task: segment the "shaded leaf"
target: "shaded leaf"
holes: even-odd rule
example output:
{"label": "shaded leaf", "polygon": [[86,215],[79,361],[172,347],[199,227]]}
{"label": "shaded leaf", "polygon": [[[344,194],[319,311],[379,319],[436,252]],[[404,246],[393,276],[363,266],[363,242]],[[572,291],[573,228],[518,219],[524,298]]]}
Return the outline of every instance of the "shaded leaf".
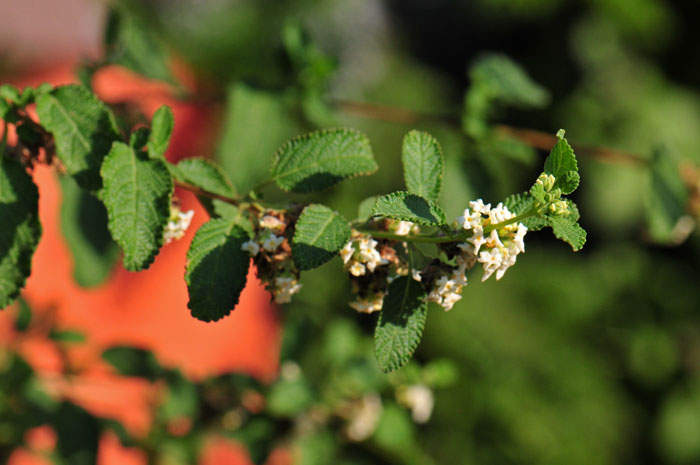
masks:
{"label": "shaded leaf", "polygon": [[62,192],[62,200],[60,212],[60,219],[61,231],[71,254],[73,269],[73,278],[80,286],[87,287],[97,286],[107,278],[118,258],[119,248],[112,238],[107,225],[108,219],[105,207],[96,197],[81,189],[72,178],[62,175],[59,179]]}
{"label": "shaded leaf", "polygon": [[408,362],[419,344],[425,323],[427,312],[426,293],[421,284],[407,276],[402,276],[395,279],[390,285],[375,331],[375,352],[379,366],[383,372],[389,372],[399,369]]}
{"label": "shaded leaf", "polygon": [[23,166],[17,161],[6,156],[0,155],[0,309],[4,309],[17,298],[30,273],[32,257],[40,239],[42,230],[38,215],[38,190],[32,179]]}
{"label": "shaded leaf", "polygon": [[547,90],[532,80],[521,66],[505,55],[501,54],[490,53],[479,57],[470,67],[470,76],[471,80],[487,87],[491,98],[495,98],[506,104],[515,106],[539,108],[547,105],[549,101],[549,94]]}
{"label": "shaded leaf", "polygon": [[115,143],[102,167],[104,186],[101,197],[108,211],[108,226],[112,236],[124,252],[124,266],[127,270],[136,271],[147,268],[153,261],[163,243],[163,232],[169,218],[171,197],[173,189],[173,182],[165,163],[158,159],[149,159],[145,153],[135,151],[124,143]]}
{"label": "shaded leaf", "polygon": [[337,253],[350,239],[351,231],[346,219],[326,206],[318,204],[312,204],[304,208],[296,224],[292,250],[294,262],[299,270],[309,270],[319,266],[333,258]]}
{"label": "shaded leaf", "polygon": [[380,216],[398,220],[409,221],[422,225],[435,226],[444,225],[446,222],[444,213],[440,207],[434,203],[418,196],[407,192],[399,191],[377,198],[372,211],[373,216]]}
{"label": "shaded leaf", "polygon": [[164,43],[157,34],[157,30],[143,18],[135,14],[130,14],[126,8],[112,9],[109,13],[105,35],[106,55],[105,59],[109,62],[123,66],[146,77],[172,83],[174,80],[168,65],[169,53]]}
{"label": "shaded leaf", "polygon": [[425,132],[413,130],[404,137],[402,151],[402,158],[405,182],[408,191],[419,196],[431,201],[437,201],[440,194],[444,169],[444,159],[440,145],[434,137]]}
{"label": "shaded leaf", "polygon": [[189,297],[188,305],[193,316],[203,321],[216,321],[227,315],[237,305],[240,294],[245,287],[250,258],[247,252],[241,250],[242,244],[248,240],[248,235],[242,228],[236,225],[234,219],[212,219],[200,227],[193,239],[188,252],[185,279],[188,287]]}
{"label": "shaded leaf", "polygon": [[41,94],[37,99],[37,112],[42,125],[54,136],[57,154],[69,174],[74,176],[79,185],[85,189],[96,190],[101,187],[100,168],[104,158],[109,152],[113,142],[119,140],[119,131],[111,110],[86,88],[78,85],[59,86],[48,93]]}
{"label": "shaded leaf", "polygon": [[342,128],[318,131],[299,136],[289,141],[279,148],[273,161],[272,174],[279,187],[286,191],[303,193],[323,190],[346,178],[371,174],[378,168],[373,156],[369,141],[366,136],[355,130]]}
{"label": "shaded leaf", "polygon": [[653,155],[649,168],[649,185],[645,207],[649,234],[653,240],[663,243],[671,243],[676,241],[674,231],[681,218],[685,215],[689,194],[688,189],[681,176],[678,157],[668,150],[656,150]]}
{"label": "shaded leaf", "polygon": [[[300,131],[295,119],[285,105],[280,95],[260,90],[241,84],[236,84],[227,91],[226,116],[223,126],[222,136],[217,153],[217,160],[241,192],[247,192],[264,180],[269,176],[270,165],[277,148]],[[260,131],[264,127],[264,136]]]}
{"label": "shaded leaf", "polygon": [[143,349],[125,346],[111,346],[102,353],[102,358],[108,363],[122,376],[146,378],[144,379],[155,380],[161,375],[163,371],[153,353]]}

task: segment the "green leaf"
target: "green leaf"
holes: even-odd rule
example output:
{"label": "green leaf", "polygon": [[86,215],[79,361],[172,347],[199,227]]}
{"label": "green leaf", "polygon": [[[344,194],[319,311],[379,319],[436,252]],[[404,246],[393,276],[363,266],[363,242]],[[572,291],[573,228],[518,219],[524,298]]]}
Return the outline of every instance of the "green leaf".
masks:
{"label": "green leaf", "polygon": [[106,61],[123,66],[146,77],[171,83],[175,82],[169,67],[169,53],[164,43],[157,34],[157,30],[142,17],[137,14],[130,13],[127,8],[111,9],[108,18],[105,37]]}
{"label": "green leaf", "polygon": [[358,207],[358,219],[365,220],[369,219],[372,215],[372,211],[375,203],[379,196],[371,196],[361,201]]}
{"label": "green leaf", "polygon": [[173,182],[165,163],[158,159],[149,159],[145,153],[135,151],[124,143],[115,143],[102,165],[102,174],[104,181],[104,188],[101,194],[108,213],[108,226],[112,236],[124,251],[124,266],[127,270],[136,271],[147,268],[153,261],[163,243],[163,232],[169,218]]}
{"label": "green leaf", "polygon": [[[174,176],[180,181],[200,188],[208,192],[230,198],[236,196],[236,192],[235,188],[224,171],[216,164],[206,159],[200,158],[191,158],[182,160],[176,165],[169,165]],[[238,214],[238,210],[232,204],[216,199],[201,195],[197,197],[210,216],[215,217],[230,217]]]}
{"label": "green leaf", "polygon": [[304,208],[297,222],[293,242],[292,253],[295,264],[299,270],[308,270],[318,267],[333,258],[337,253],[350,239],[351,231],[346,219],[326,206],[318,204],[311,204]]}
{"label": "green leaf", "polygon": [[401,276],[391,282],[375,331],[375,352],[380,369],[386,373],[399,369],[409,361],[420,341],[425,323],[427,313],[426,292],[420,284],[409,277]]}
{"label": "green leaf", "polygon": [[376,201],[372,210],[373,216],[380,216],[398,220],[409,221],[422,225],[433,226],[440,226],[446,224],[445,214],[439,206],[430,201],[413,194],[403,191],[399,191],[379,197]]}
{"label": "green leaf", "polygon": [[663,243],[672,243],[676,240],[674,232],[679,221],[685,215],[689,196],[688,189],[681,176],[678,157],[672,152],[668,150],[655,150],[649,168],[650,177],[645,206],[649,234],[653,240]]}
{"label": "green leaf", "polygon": [[[247,192],[269,177],[270,166],[276,149],[301,130],[298,126],[295,117],[285,104],[281,95],[256,89],[242,84],[236,84],[230,88],[227,95],[226,116],[222,132],[222,138],[217,151],[217,160],[241,192]],[[264,136],[260,135],[264,128]]]}
{"label": "green leaf", "polygon": [[125,346],[113,346],[102,352],[102,358],[108,363],[122,376],[145,378],[152,381],[157,379],[162,373],[162,369],[153,353],[143,349]]}
{"label": "green leaf", "polygon": [[86,336],[82,332],[74,330],[60,330],[52,329],[48,336],[51,340],[62,343],[69,344],[78,344],[82,343],[86,341]]}
{"label": "green leaf", "polygon": [[32,319],[32,310],[28,304],[24,299],[20,298],[18,301],[17,310],[17,314],[14,323],[14,327],[17,332],[22,332],[26,331],[29,327],[31,323]]}
{"label": "green leaf", "polygon": [[541,108],[547,105],[549,101],[549,94],[546,89],[533,81],[522,67],[505,55],[499,54],[486,54],[476,60],[470,68],[470,77],[473,83],[477,83],[488,88],[490,96],[506,104],[521,107]]}
{"label": "green leaf", "polygon": [[69,174],[73,176],[81,187],[91,190],[97,190],[101,187],[100,168],[104,158],[110,150],[113,142],[119,140],[119,132],[113,115],[109,108],[87,89],[78,85],[60,86],[37,98],[37,112],[42,125],[55,136],[56,152]]}
{"label": "green leaf", "polygon": [[404,137],[402,151],[402,158],[404,173],[404,177],[408,191],[428,200],[437,201],[440,194],[444,169],[444,159],[440,145],[434,137],[425,132],[413,130]]}
{"label": "green leaf", "polygon": [[278,149],[273,163],[272,174],[279,187],[286,191],[302,193],[324,190],[344,179],[374,173],[378,168],[373,156],[369,141],[366,136],[356,130],[340,128],[318,131],[293,138]]}
{"label": "green leaf", "polygon": [[129,141],[129,145],[135,150],[140,150],[144,148],[148,142],[150,135],[150,129],[145,127],[139,127],[132,131],[130,135]]}
{"label": "green leaf", "polygon": [[578,168],[576,159],[572,148],[564,137],[563,129],[557,133],[559,140],[552,149],[548,157],[545,162],[544,169],[545,173],[553,175],[556,179],[554,186],[556,188],[560,188],[563,194],[569,194],[577,188],[579,181]]}
{"label": "green leaf", "polygon": [[576,251],[580,250],[583,246],[586,240],[586,231],[575,222],[563,217],[550,217],[549,222],[554,234],[557,238],[570,244],[575,252]]}
{"label": "green leaf", "polygon": [[0,98],[9,100],[11,102],[16,103],[21,100],[21,94],[19,90],[14,86],[10,84],[5,83],[5,84],[0,85]]}
{"label": "green leaf", "polygon": [[40,239],[42,230],[38,215],[38,190],[31,177],[19,162],[4,155],[0,154],[0,309],[7,307],[17,298],[30,273],[32,257]]}
{"label": "green leaf", "polygon": [[148,148],[149,156],[154,157],[162,157],[166,151],[168,147],[174,126],[174,118],[173,113],[170,107],[163,105],[157,109],[153,116],[151,123],[151,130],[148,142]]}
{"label": "green leaf", "polygon": [[193,316],[203,321],[216,321],[227,315],[237,304],[241,293],[245,286],[250,258],[247,252],[241,250],[242,244],[248,240],[248,235],[242,228],[236,225],[234,219],[212,219],[199,228],[193,239],[188,252],[185,278],[189,293],[188,305]]}
{"label": "green leaf", "polygon": [[62,192],[62,202],[60,212],[60,220],[61,230],[71,254],[73,265],[73,277],[80,286],[87,287],[97,286],[107,278],[118,258],[119,250],[117,244],[113,241],[107,226],[108,218],[104,205],[94,196],[80,188],[73,179],[62,175],[59,179]]}
{"label": "green leaf", "polygon": [[227,197],[232,197],[236,195],[235,189],[228,177],[220,167],[215,163],[203,158],[190,158],[180,161],[177,165],[177,179],[182,182],[195,186],[212,193]]}

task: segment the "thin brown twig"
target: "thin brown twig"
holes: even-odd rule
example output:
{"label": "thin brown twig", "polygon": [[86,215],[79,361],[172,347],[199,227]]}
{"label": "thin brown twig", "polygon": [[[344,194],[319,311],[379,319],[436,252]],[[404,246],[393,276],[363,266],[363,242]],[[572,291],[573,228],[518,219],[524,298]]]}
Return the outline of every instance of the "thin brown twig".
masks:
{"label": "thin brown twig", "polygon": [[[437,122],[461,129],[460,119],[456,115],[440,114],[434,114],[419,112],[406,108],[372,103],[343,100],[332,101],[333,106],[342,112],[357,116],[402,124],[414,124],[422,122]],[[575,147],[577,154],[586,157],[608,162],[643,166],[647,164],[646,159],[636,154],[606,147],[590,146],[572,143]],[[539,150],[550,150],[557,142],[556,136],[541,131],[526,129],[505,125],[497,125],[495,130],[498,134],[519,140],[529,146]]]}

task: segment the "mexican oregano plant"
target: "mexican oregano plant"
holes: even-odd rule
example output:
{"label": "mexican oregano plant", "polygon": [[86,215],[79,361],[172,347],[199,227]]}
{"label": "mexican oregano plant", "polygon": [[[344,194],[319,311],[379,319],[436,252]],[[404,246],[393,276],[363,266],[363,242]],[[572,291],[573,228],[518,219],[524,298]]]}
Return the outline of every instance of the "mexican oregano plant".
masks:
{"label": "mexican oregano plant", "polygon": [[[197,230],[187,255],[185,277],[192,316],[209,323],[225,317],[236,307],[252,261],[259,277],[278,304],[288,303],[301,290],[300,273],[321,266],[339,254],[355,294],[349,306],[362,313],[380,312],[375,332],[376,353],[380,368],[387,373],[406,364],[420,341],[430,301],[448,310],[462,297],[469,275],[481,264],[483,280],[501,277],[524,250],[526,233],[548,227],[577,251],[584,245],[586,233],[578,224],[579,214],[574,202],[565,197],[576,189],[580,180],[574,152],[560,131],[542,172],[528,191],[510,196],[497,204],[464,199],[464,215],[449,221],[439,203],[445,162],[439,142],[426,132],[410,131],[403,140],[402,159],[406,190],[367,199],[360,205],[358,218],[350,221],[323,204],[272,206],[261,200],[258,188],[241,195],[220,167],[205,159],[187,159],[172,165],[164,157],[175,122],[168,106],[159,108],[148,127],[138,127],[125,137],[120,132],[111,109],[86,88],[78,85],[17,89],[8,85],[0,86],[0,117],[5,121],[0,166],[0,307],[5,308],[17,298],[30,272],[31,257],[41,235],[37,190],[28,171],[37,163],[50,164],[71,177],[84,194],[100,200],[107,210],[106,227],[123,252],[123,267],[133,272],[150,267],[162,246],[182,237],[192,218],[192,212],[181,212],[173,195],[175,185],[194,192],[212,218]],[[281,146],[273,159],[269,178],[260,185],[274,184],[287,193],[321,192],[348,178],[372,174],[378,169],[368,137],[354,129],[340,128],[313,132],[294,138]],[[17,142],[7,146],[7,127],[15,126]],[[27,105],[36,104],[37,121],[28,115]]]}

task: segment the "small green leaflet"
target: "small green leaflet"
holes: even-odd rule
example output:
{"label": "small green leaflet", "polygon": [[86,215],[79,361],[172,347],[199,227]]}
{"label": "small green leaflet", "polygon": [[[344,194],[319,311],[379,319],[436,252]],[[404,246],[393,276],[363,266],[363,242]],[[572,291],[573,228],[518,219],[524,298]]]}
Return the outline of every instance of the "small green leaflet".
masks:
{"label": "small green leaflet", "polygon": [[441,148],[436,139],[429,134],[422,131],[412,130],[403,139],[402,158],[405,182],[409,192],[431,201],[437,201],[440,194],[444,169],[444,160]]}
{"label": "small green leaflet", "polygon": [[59,179],[62,192],[62,200],[60,212],[61,230],[71,254],[73,265],[73,278],[80,286],[87,287],[97,286],[106,279],[119,256],[119,248],[113,240],[107,227],[107,213],[104,206],[96,197],[81,189],[71,177],[61,175]]}
{"label": "small green leaflet", "polygon": [[31,260],[42,233],[42,229],[38,215],[38,190],[31,177],[19,162],[4,155],[0,154],[0,309],[7,307],[18,297],[31,271]]}
{"label": "small green leaflet", "polygon": [[55,88],[50,92],[40,95],[37,99],[37,111],[41,124],[54,136],[57,155],[63,163],[68,173],[74,177],[81,187],[91,190],[97,190],[101,187],[100,168],[104,158],[109,152],[113,142],[120,139],[118,128],[111,110],[86,88],[78,85],[68,85]]}
{"label": "small green leaflet", "polygon": [[174,118],[172,110],[168,106],[164,105],[157,109],[152,118],[150,135],[148,139],[148,151],[150,157],[162,157],[165,153],[168,147],[174,126]]}
{"label": "small green leaflet", "polygon": [[445,214],[439,206],[432,202],[416,195],[403,191],[399,191],[379,197],[376,201],[372,210],[373,216],[380,216],[398,220],[409,221],[422,225],[431,226],[440,226],[446,224]]}
{"label": "small green leaflet", "polygon": [[123,143],[115,143],[102,166],[104,185],[101,195],[108,212],[108,226],[112,236],[124,251],[124,266],[127,270],[136,271],[148,268],[153,261],[163,243],[163,232],[169,218],[171,197],[173,190],[173,182],[165,162],[159,159],[149,159],[144,152],[137,151]]}
{"label": "small green leaflet", "polygon": [[585,243],[586,239],[586,231],[578,225],[575,221],[562,217],[552,217],[548,219],[554,234],[557,238],[569,243],[574,251],[577,251],[581,249]]}
{"label": "small green leaflet", "polygon": [[236,190],[228,177],[218,165],[204,158],[189,158],[181,161],[176,165],[177,169],[177,179],[182,182],[198,187],[208,192],[228,197],[236,196]]}
{"label": "small green leaflet", "polygon": [[280,189],[301,193],[320,191],[328,188],[340,181],[347,178],[374,173],[378,168],[373,156],[369,141],[366,136],[355,130],[349,129],[330,129],[314,132],[294,138],[278,149],[272,166],[272,175]]}
{"label": "small green leaflet", "polygon": [[242,244],[248,240],[247,232],[237,225],[231,218],[210,220],[199,228],[192,241],[188,252],[185,279],[188,287],[189,297],[188,307],[194,317],[206,322],[216,321],[228,315],[237,304],[241,293],[245,287],[250,258],[247,252],[241,250]]}
{"label": "small green leaflet", "polygon": [[318,267],[333,258],[337,253],[350,239],[351,231],[346,219],[326,206],[318,204],[311,204],[303,210],[296,224],[292,250],[295,265],[301,270],[308,270]]}
{"label": "small green leaflet", "polygon": [[375,350],[378,363],[381,370],[386,373],[399,369],[409,361],[420,341],[425,323],[427,312],[427,302],[425,302],[425,291],[420,283],[408,276],[402,276],[397,278],[390,284],[387,296],[384,299],[383,307],[375,331]]}
{"label": "small green leaflet", "polygon": [[[226,197],[234,197],[236,194],[236,190],[226,174],[218,165],[204,158],[189,158],[181,161],[176,165],[169,165],[171,171],[178,181],[198,187],[208,192]],[[237,214],[238,210],[231,204],[218,199],[214,199],[201,195],[197,198],[207,211],[211,217],[229,217]]]}
{"label": "small green leaflet", "polygon": [[645,206],[649,234],[653,240],[663,243],[674,243],[674,230],[679,221],[686,213],[686,209],[689,193],[679,171],[678,157],[672,152],[668,150],[656,150],[653,155],[649,168],[649,186]]}
{"label": "small green leaflet", "polygon": [[564,131],[561,130],[557,133],[558,141],[552,149],[544,164],[544,172],[552,175],[556,178],[555,187],[560,188],[563,194],[570,194],[578,187],[579,179],[577,162],[573,150],[564,137]]}

